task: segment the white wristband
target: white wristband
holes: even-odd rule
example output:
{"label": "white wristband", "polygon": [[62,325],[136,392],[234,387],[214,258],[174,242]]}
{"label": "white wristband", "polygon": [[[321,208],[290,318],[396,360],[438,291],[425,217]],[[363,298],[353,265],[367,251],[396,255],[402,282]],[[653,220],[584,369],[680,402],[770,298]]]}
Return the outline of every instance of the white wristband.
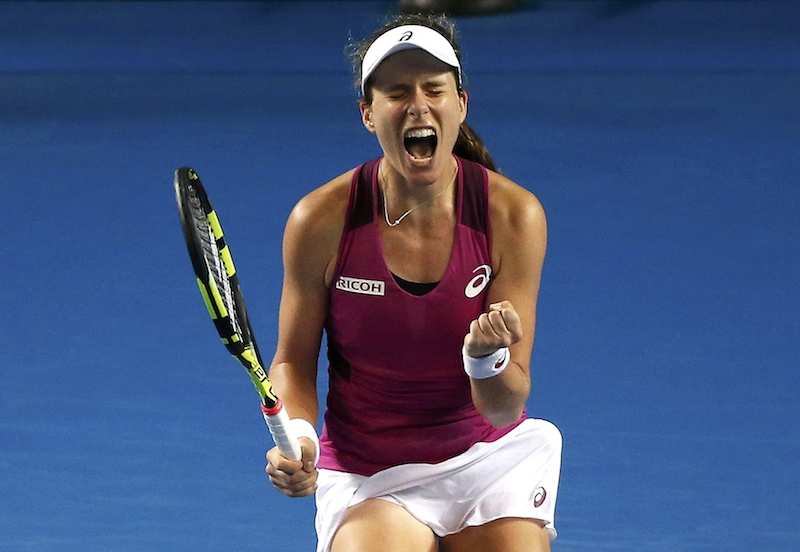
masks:
{"label": "white wristband", "polygon": [[291,432],[295,438],[305,437],[310,439],[314,443],[316,452],[315,453],[314,466],[317,465],[320,455],[320,449],[319,438],[313,425],[305,419],[299,418],[292,418],[289,423],[289,427]]}
{"label": "white wristband", "polygon": [[476,358],[469,356],[466,352],[465,347],[462,347],[462,356],[464,368],[467,375],[474,379],[487,379],[495,376],[501,373],[508,365],[510,361],[510,352],[508,347],[503,347],[494,352],[484,357]]}

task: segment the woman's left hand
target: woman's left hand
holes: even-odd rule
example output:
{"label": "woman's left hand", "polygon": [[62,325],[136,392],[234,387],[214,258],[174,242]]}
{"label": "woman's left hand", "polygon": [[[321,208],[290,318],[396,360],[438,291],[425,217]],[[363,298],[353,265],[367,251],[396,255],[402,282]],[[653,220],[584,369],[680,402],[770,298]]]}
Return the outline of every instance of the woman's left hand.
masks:
{"label": "woman's left hand", "polygon": [[522,323],[517,312],[509,301],[503,301],[489,305],[488,311],[471,322],[469,332],[464,339],[465,352],[471,357],[478,358],[489,355],[503,347],[508,347],[518,342],[522,337]]}

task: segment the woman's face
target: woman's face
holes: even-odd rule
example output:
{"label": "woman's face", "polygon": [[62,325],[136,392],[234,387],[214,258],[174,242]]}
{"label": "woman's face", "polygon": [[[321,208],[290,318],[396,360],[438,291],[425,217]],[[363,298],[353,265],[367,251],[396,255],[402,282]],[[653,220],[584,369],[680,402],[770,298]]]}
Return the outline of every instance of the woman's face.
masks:
{"label": "woman's face", "polygon": [[375,133],[386,158],[393,169],[401,174],[406,180],[429,184],[452,172],[452,152],[460,127],[467,114],[467,94],[458,90],[453,68],[420,49],[409,49],[392,54],[378,66],[371,78],[372,103],[361,102],[362,121],[368,130]]}

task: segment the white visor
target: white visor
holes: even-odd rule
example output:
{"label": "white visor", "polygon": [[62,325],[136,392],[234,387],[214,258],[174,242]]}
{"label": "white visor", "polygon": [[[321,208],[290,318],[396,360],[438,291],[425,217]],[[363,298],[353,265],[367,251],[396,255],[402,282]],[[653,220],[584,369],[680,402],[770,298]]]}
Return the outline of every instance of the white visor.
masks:
{"label": "white visor", "polygon": [[392,54],[405,49],[420,48],[444,63],[458,70],[458,85],[461,86],[461,68],[456,54],[450,42],[442,35],[431,27],[416,25],[404,25],[387,31],[376,39],[367,50],[362,63],[361,90],[363,95],[366,81],[382,61]]}

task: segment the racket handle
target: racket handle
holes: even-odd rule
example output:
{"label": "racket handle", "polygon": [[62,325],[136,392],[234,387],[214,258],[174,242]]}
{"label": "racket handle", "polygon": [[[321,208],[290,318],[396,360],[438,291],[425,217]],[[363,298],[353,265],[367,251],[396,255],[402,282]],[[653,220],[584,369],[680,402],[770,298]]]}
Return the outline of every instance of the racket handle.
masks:
{"label": "racket handle", "polygon": [[298,439],[291,432],[288,413],[279,401],[275,407],[268,409],[262,405],[262,412],[273,439],[281,452],[285,457],[291,460],[298,460],[302,459],[302,454]]}

